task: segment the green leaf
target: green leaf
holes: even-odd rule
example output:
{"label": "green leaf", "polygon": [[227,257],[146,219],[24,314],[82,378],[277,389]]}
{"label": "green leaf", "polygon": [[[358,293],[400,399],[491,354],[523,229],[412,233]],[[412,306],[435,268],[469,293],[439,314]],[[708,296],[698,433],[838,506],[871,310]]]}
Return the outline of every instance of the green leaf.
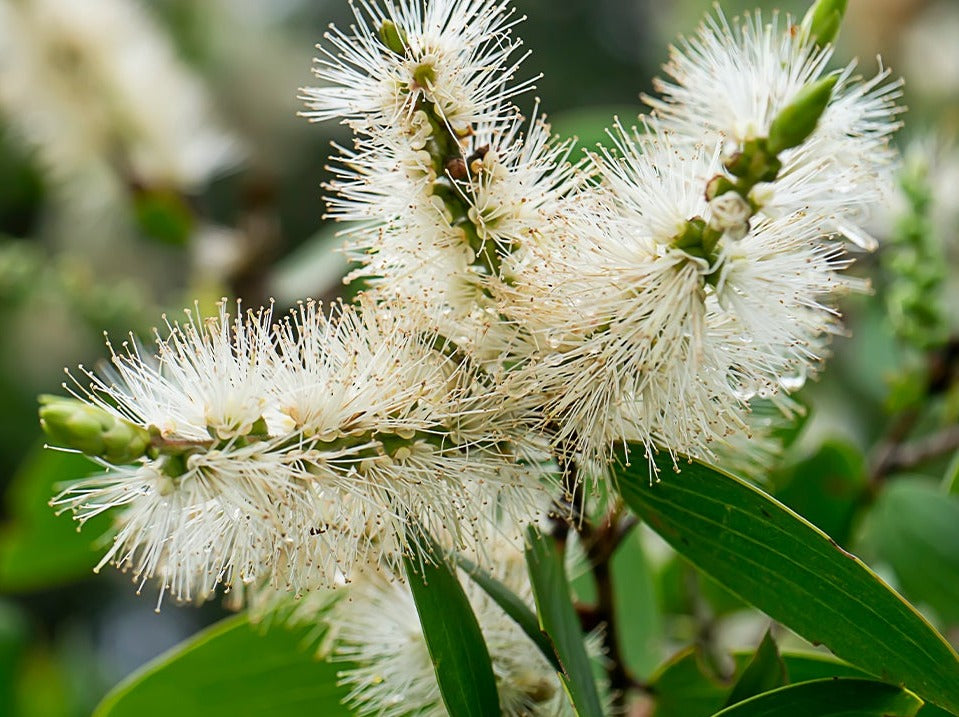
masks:
{"label": "green leaf", "polygon": [[785,665],[779,654],[777,646],[768,630],[762,640],[755,654],[742,672],[725,703],[727,707],[755,696],[787,684],[787,675]]}
{"label": "green leaf", "polygon": [[[708,666],[699,647],[691,647],[680,652],[660,667],[650,682],[651,689],[656,696],[656,717],[708,717],[726,706],[736,681],[741,680],[743,673],[754,657],[754,652],[734,652],[733,657],[736,667],[734,675],[728,681],[720,679]],[[783,653],[781,658],[785,666],[785,672],[793,682],[803,682],[811,680],[838,677],[868,678],[866,673],[830,656],[819,653]]]}
{"label": "green leaf", "polygon": [[641,446],[633,446],[634,466],[623,461],[618,472],[620,489],[627,504],[681,554],[732,591],[814,644],[824,644],[836,655],[882,679],[904,685],[926,699],[954,711],[959,710],[959,656],[913,607],[894,592],[861,562],[804,519],[753,486],[701,463],[689,461],[677,472],[668,453],[656,456],[661,479],[651,485]]}
{"label": "green leaf", "polygon": [[854,518],[867,487],[865,461],[861,450],[850,443],[835,440],[824,442],[814,454],[776,471],[772,478],[773,482],[777,487],[776,498],[844,546],[848,543]]}
{"label": "green leaf", "polygon": [[528,605],[506,586],[494,578],[490,574],[462,556],[458,556],[457,560],[469,577],[482,588],[525,633],[537,646],[542,653],[558,672],[562,670],[559,660],[548,637],[541,630],[537,616]]}
{"label": "green leaf", "polygon": [[917,601],[927,603],[940,616],[951,623],[959,623],[959,496],[943,493],[938,485],[915,476],[890,482],[881,493],[870,514],[864,537],[865,543],[873,548],[879,556],[890,564],[898,577],[904,594]]}
{"label": "green leaf", "polygon": [[781,654],[789,679],[789,683],[798,683],[827,678],[842,677],[869,678],[868,674],[857,668],[823,653],[801,652],[794,652]]}
{"label": "green leaf", "polygon": [[757,696],[716,713],[716,717],[913,717],[922,705],[922,701],[910,692],[898,687],[875,681],[850,678],[834,678],[801,683],[780,688]]}
{"label": "green leaf", "polygon": [[76,523],[67,515],[57,516],[49,502],[62,483],[83,478],[98,470],[91,461],[80,455],[38,447],[25,460],[8,489],[7,501],[12,519],[0,528],[0,589],[7,591],[25,591],[45,588],[66,583],[91,573],[98,557],[98,549],[111,525],[111,516],[102,515],[88,521],[80,534]]}
{"label": "green leaf", "polygon": [[338,717],[353,714],[341,703],[349,690],[337,685],[339,672],[349,666],[341,662],[331,663],[318,660],[314,650],[316,625],[293,628],[278,624],[265,631],[250,623],[246,614],[226,619],[199,633],[137,671],[110,692],[95,710],[94,717],[233,717],[239,715],[256,715],[260,717],[285,717],[289,715],[310,714]]}
{"label": "green leaf", "polygon": [[430,537],[419,531],[417,539],[411,542],[417,554],[403,559],[426,643],[433,663],[444,704],[452,717],[495,717],[500,714],[499,700],[488,650],[478,623],[463,589],[440,549]]}
{"label": "green leaf", "polygon": [[580,623],[570,598],[569,585],[562,558],[553,539],[542,534],[536,527],[531,525],[527,530],[526,559],[540,623],[542,628],[550,638],[563,668],[560,674],[563,684],[579,717],[602,717],[602,710],[588,655],[585,647]]}
{"label": "green leaf", "polygon": [[623,541],[614,554],[611,563],[611,572],[616,620],[620,649],[629,668],[639,677],[649,677],[661,660],[662,629],[654,578],[645,554],[641,532],[634,529]]}
{"label": "green leaf", "polygon": [[952,495],[959,495],[959,450],[957,450],[951,459],[943,478],[942,486],[945,492]]}
{"label": "green leaf", "polygon": [[656,699],[656,717],[707,717],[723,707],[731,686],[725,683],[710,670],[703,657],[701,649],[697,647],[691,647],[678,653],[660,667],[650,680],[650,688]]}

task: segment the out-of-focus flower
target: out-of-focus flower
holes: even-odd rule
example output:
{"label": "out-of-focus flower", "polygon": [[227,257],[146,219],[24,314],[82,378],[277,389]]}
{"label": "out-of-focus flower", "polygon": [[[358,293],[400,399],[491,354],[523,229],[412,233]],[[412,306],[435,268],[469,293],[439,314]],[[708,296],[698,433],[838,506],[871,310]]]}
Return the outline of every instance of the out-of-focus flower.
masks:
{"label": "out-of-focus flower", "polygon": [[[384,572],[363,574],[324,619],[330,625],[332,649],[336,657],[352,664],[340,674],[342,679],[351,689],[347,700],[359,713],[395,717],[412,713],[440,717],[447,715],[409,586]],[[556,672],[537,647],[514,621],[465,572],[459,571],[460,579],[481,629],[490,653],[503,716],[557,716],[573,714]],[[494,576],[532,609],[533,600],[521,542],[512,541],[504,534],[492,537],[482,549],[489,554]]]}
{"label": "out-of-focus flower", "polygon": [[177,60],[170,43],[137,0],[1,0],[0,5],[0,109],[23,138],[35,147],[47,172],[80,194],[90,189],[86,184],[92,176],[133,186],[168,187],[186,191],[196,189],[217,172],[238,162],[240,144],[214,118],[207,95],[198,80]]}

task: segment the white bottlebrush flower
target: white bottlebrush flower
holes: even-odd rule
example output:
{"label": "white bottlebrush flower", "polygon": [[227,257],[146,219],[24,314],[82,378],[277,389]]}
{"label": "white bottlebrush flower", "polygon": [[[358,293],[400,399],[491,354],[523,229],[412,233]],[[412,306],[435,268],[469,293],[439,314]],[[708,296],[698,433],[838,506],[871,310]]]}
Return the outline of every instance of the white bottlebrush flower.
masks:
{"label": "white bottlebrush flower", "polygon": [[0,0],[0,109],[21,136],[36,148],[45,168],[56,178],[67,182],[72,190],[81,192],[91,176],[115,175],[121,182],[192,190],[238,159],[238,142],[218,125],[211,113],[210,101],[196,78],[176,59],[173,48],[137,0]]}
{"label": "white bottlebrush flower", "polygon": [[595,158],[600,184],[569,200],[568,231],[547,237],[515,281],[511,315],[531,328],[533,341],[527,346],[517,384],[547,397],[544,417],[558,443],[571,443],[591,459],[609,454],[612,441],[627,440],[708,458],[726,439],[750,431],[749,402],[754,396],[772,397],[796,388],[800,377],[814,372],[824,350],[824,335],[836,330],[839,320],[827,301],[836,294],[860,286],[836,274],[847,265],[838,246],[821,247],[814,220],[800,214],[778,219],[755,218],[746,235],[726,230],[711,247],[683,238],[692,224],[702,229],[716,223],[703,189],[721,168],[720,149],[674,142],[671,133],[652,130],[635,135],[618,128],[613,134],[618,151]]}
{"label": "white bottlebrush flower", "polygon": [[218,584],[266,584],[292,592],[349,579],[354,563],[396,556],[407,547],[407,522],[412,519],[432,532],[445,531],[456,542],[471,539],[497,511],[524,516],[541,490],[537,474],[527,467],[524,408],[483,381],[470,366],[449,355],[437,337],[414,327],[384,305],[362,310],[341,306],[326,315],[317,304],[307,303],[271,331],[269,312],[232,319],[223,306],[218,318],[168,325],[169,336],[159,337],[156,359],[133,347],[113,356],[114,367],[98,375],[88,371],[89,388],[77,383],[77,396],[116,418],[140,427],[151,438],[148,450],[132,466],[103,464],[107,472],[71,486],[56,499],[56,505],[73,510],[79,521],[120,506],[118,536],[103,560],[131,570],[140,582],[156,576],[177,599],[205,599]]}
{"label": "white bottlebrush flower", "polygon": [[[441,699],[432,661],[425,642],[416,608],[408,585],[381,572],[363,575],[325,619],[330,626],[332,649],[336,657],[353,664],[341,673],[341,680],[352,689],[346,701],[360,713],[394,717],[413,714],[434,717],[444,717],[448,714]],[[557,717],[574,714],[555,670],[517,624],[463,571],[458,571],[461,582],[484,636],[490,654],[500,700],[501,714],[511,717]],[[489,554],[494,576],[533,610],[533,600],[521,542],[500,534],[482,548]]]}
{"label": "white bottlebrush flower", "polygon": [[527,125],[517,114],[504,124],[477,123],[469,139],[459,143],[441,175],[437,173],[432,155],[420,147],[384,141],[360,141],[356,150],[342,150],[328,201],[332,218],[349,222],[347,253],[362,264],[349,278],[365,278],[377,296],[405,302],[410,313],[417,313],[476,359],[494,359],[500,355],[516,330],[500,321],[498,292],[511,267],[508,257],[544,231],[556,202],[574,189],[578,180],[577,168],[568,162],[570,144],[554,141],[547,124],[538,116]]}
{"label": "white bottlebrush flower", "polygon": [[[772,121],[803,87],[825,75],[833,47],[822,48],[810,43],[788,17],[784,20],[776,13],[767,23],[759,12],[729,22],[719,11],[704,21],[695,37],[683,39],[664,68],[668,80],[656,80],[655,87],[661,96],[644,98],[654,111],[654,121],[692,143],[725,138],[727,154],[735,151],[746,141],[768,136]],[[896,101],[901,96],[901,82],[888,82],[889,70],[882,70],[869,81],[856,76],[854,62],[838,72],[838,80],[829,103],[812,134],[799,146],[782,152],[783,169],[775,182],[758,186],[753,195],[769,214],[782,215],[805,210],[819,217],[818,227],[822,234],[839,233],[865,248],[874,248],[875,242],[863,229],[870,212],[882,201],[889,189],[889,169],[895,155],[888,142],[898,126]]]}
{"label": "white bottlebrush flower", "polygon": [[363,314],[344,307],[328,319],[315,304],[304,304],[278,334],[280,363],[274,378],[275,407],[287,430],[303,437],[298,461],[313,478],[317,490],[314,546],[299,557],[333,581],[338,573],[349,575],[349,558],[336,546],[346,532],[362,543],[357,550],[394,555],[406,543],[408,519],[414,519],[431,533],[448,532],[456,544],[473,537],[496,510],[523,516],[541,491],[537,473],[526,465],[528,417],[522,403],[500,391],[433,334],[424,331],[387,305],[367,305]]}
{"label": "white bottlebrush flower", "polygon": [[111,465],[101,460],[106,472],[70,486],[53,503],[72,510],[80,522],[112,508],[121,508],[115,540],[102,560],[130,570],[141,584],[154,576],[161,579],[161,597],[167,590],[180,600],[203,600],[217,585],[259,579],[272,573],[276,557],[283,552],[290,538],[307,531],[311,507],[308,485],[290,467],[289,446],[282,445],[283,436],[271,437],[265,423],[272,369],[268,311],[232,318],[224,303],[217,318],[204,319],[193,314],[185,324],[167,324],[168,336],[157,335],[157,354],[152,356],[133,342],[112,353],[112,366],[97,374],[84,370],[89,386],[75,378],[76,395],[104,412],[149,431],[152,447],[133,465]]}
{"label": "white bottlebrush flower", "polygon": [[[333,26],[325,38],[331,49],[318,45],[321,55],[316,61],[314,73],[325,85],[300,91],[310,110],[304,115],[315,121],[343,118],[357,131],[369,135],[408,129],[417,109],[426,102],[454,133],[467,133],[474,123],[498,121],[503,100],[530,87],[528,81],[509,86],[522,58],[514,56],[521,43],[511,35],[511,29],[519,20],[507,0],[360,0],[352,5],[356,23],[346,33]],[[389,46],[380,34],[386,22],[392,23],[394,37]]]}
{"label": "white bottlebrush flower", "polygon": [[527,127],[509,98],[529,87],[528,83],[511,84],[519,62],[514,56],[520,43],[511,33],[519,19],[504,0],[400,0],[386,3],[360,2],[353,7],[357,22],[347,34],[334,29],[326,38],[332,49],[323,49],[315,74],[328,85],[302,90],[309,109],[304,115],[316,121],[340,117],[358,135],[351,148],[340,148],[334,166],[328,217],[349,223],[347,253],[362,265],[347,278],[364,278],[379,298],[407,303],[409,310],[469,354],[487,365],[495,362],[516,331],[500,320],[498,289],[510,254],[543,228],[545,208],[573,187],[576,174],[569,162],[570,144],[554,142],[538,110]]}

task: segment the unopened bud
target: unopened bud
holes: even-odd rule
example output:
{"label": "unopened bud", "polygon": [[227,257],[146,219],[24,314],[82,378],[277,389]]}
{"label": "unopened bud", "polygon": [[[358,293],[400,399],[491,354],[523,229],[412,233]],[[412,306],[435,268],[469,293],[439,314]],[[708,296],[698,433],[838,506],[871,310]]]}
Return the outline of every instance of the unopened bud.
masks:
{"label": "unopened bud", "polygon": [[396,54],[401,56],[405,55],[408,45],[405,35],[401,29],[397,27],[395,23],[390,20],[384,20],[379,30],[379,37],[386,47]]}
{"label": "unopened bud", "polygon": [[99,457],[116,464],[132,463],[145,454],[150,445],[150,435],[145,429],[118,418],[104,410],[75,399],[52,396],[41,396],[39,412],[41,427],[52,441],[65,447],[73,448],[93,457]]}
{"label": "unopened bud", "polygon": [[691,257],[705,259],[711,263],[716,258],[712,255],[723,232],[710,227],[702,218],[697,216],[687,221],[681,233],[674,237],[671,243],[672,247],[685,253]]}
{"label": "unopened bud", "polygon": [[753,212],[749,202],[735,191],[729,191],[715,198],[710,202],[711,216],[710,225],[716,229],[728,235],[732,239],[739,240],[745,237],[749,230],[749,221]]}
{"label": "unopened bud", "polygon": [[452,179],[461,181],[467,179],[469,175],[469,172],[466,161],[460,157],[450,159],[446,162],[445,167],[447,173]]}
{"label": "unopened bud", "polygon": [[736,192],[738,187],[726,176],[720,174],[713,177],[707,184],[705,195],[707,201],[711,201],[717,197],[730,192]]}
{"label": "unopened bud", "polygon": [[[775,180],[782,166],[775,153],[771,152],[765,139],[761,138],[746,141],[741,150],[727,159],[724,164],[725,168],[733,175],[741,180],[746,185],[746,189],[758,182],[769,182]],[[718,191],[722,187],[716,186],[717,195],[725,192]]]}
{"label": "unopened bud", "polygon": [[838,80],[838,75],[832,75],[818,81],[808,84],[799,91],[791,103],[781,110],[771,124],[767,144],[770,154],[777,155],[787,149],[797,146],[807,139],[815,129],[832,96],[832,92]]}
{"label": "unopened bud", "polygon": [[826,45],[832,43],[838,34],[847,6],[847,0],[818,0],[808,10],[802,22],[801,27],[804,39],[811,40],[820,45]]}

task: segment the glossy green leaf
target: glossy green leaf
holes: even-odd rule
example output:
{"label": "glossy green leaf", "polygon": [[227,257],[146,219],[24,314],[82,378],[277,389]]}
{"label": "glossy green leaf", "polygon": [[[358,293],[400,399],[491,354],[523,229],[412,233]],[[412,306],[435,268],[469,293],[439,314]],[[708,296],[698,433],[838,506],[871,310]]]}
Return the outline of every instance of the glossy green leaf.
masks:
{"label": "glossy green leaf", "polygon": [[786,684],[788,680],[785,665],[779,654],[777,646],[770,633],[767,631],[755,653],[740,675],[732,689],[726,701],[726,706],[730,706],[762,693],[778,688]]}
{"label": "glossy green leaf", "polygon": [[528,637],[535,643],[542,653],[558,672],[562,669],[551,642],[541,629],[536,615],[529,606],[505,585],[491,576],[490,574],[467,559],[461,556],[457,558],[460,565],[470,578],[480,586],[503,610],[509,617],[517,623]]}
{"label": "glossy green leaf", "polygon": [[579,620],[571,601],[569,585],[561,556],[553,539],[544,535],[534,526],[528,526],[526,558],[541,628],[546,632],[553,644],[563,669],[560,675],[572,703],[580,717],[602,717],[602,710],[589,658],[585,646]]}
{"label": "glossy green leaf", "polygon": [[646,557],[640,530],[633,530],[623,541],[614,554],[611,563],[611,571],[616,619],[620,649],[627,665],[635,675],[642,678],[650,675],[661,660],[662,623],[659,611],[654,577]]}
{"label": "glossy green leaf", "polygon": [[455,572],[431,538],[421,533],[413,544],[416,555],[404,558],[407,575],[429,653],[433,662],[441,695],[451,717],[494,717],[500,714],[499,700],[489,653],[477,620]]}
{"label": "glossy green leaf", "polygon": [[741,597],[814,644],[824,644],[838,656],[880,678],[906,686],[925,699],[955,711],[959,709],[959,656],[922,616],[854,556],[838,547],[828,536],[757,488],[698,462],[683,462],[678,473],[666,453],[656,456],[661,480],[650,485],[648,467],[641,459],[642,447],[632,448],[633,467],[623,465],[618,472],[620,489],[627,504],[682,555]]}
{"label": "glossy green leaf", "polygon": [[345,717],[353,713],[341,703],[348,690],[337,685],[337,674],[349,665],[319,661],[315,653],[315,625],[308,625],[293,629],[278,624],[266,631],[250,623],[245,614],[222,621],[196,635],[137,671],[108,694],[94,712],[94,717],[233,717],[239,715],[256,715],[260,717],[282,717],[303,714]]}
{"label": "glossy green leaf", "polygon": [[868,679],[869,675],[861,670],[826,654],[809,652],[794,652],[781,655],[788,677],[788,683],[798,683],[821,679],[839,677],[851,677]]}
{"label": "glossy green leaf", "polygon": [[899,687],[880,682],[851,678],[835,678],[794,684],[761,694],[716,713],[715,717],[913,717],[922,705],[922,701],[912,693]]}
{"label": "glossy green leaf", "polygon": [[69,515],[57,515],[49,503],[62,483],[80,479],[96,472],[97,468],[91,461],[80,455],[38,447],[25,461],[9,487],[7,497],[11,520],[0,528],[0,591],[22,591],[40,589],[62,584],[91,573],[111,523],[110,515],[102,515],[88,521],[80,533]]}
{"label": "glossy green leaf", "polygon": [[944,494],[938,485],[917,477],[902,479],[889,483],[881,493],[869,516],[865,540],[895,571],[904,594],[916,601],[928,604],[940,616],[951,623],[959,623],[959,495]]}

